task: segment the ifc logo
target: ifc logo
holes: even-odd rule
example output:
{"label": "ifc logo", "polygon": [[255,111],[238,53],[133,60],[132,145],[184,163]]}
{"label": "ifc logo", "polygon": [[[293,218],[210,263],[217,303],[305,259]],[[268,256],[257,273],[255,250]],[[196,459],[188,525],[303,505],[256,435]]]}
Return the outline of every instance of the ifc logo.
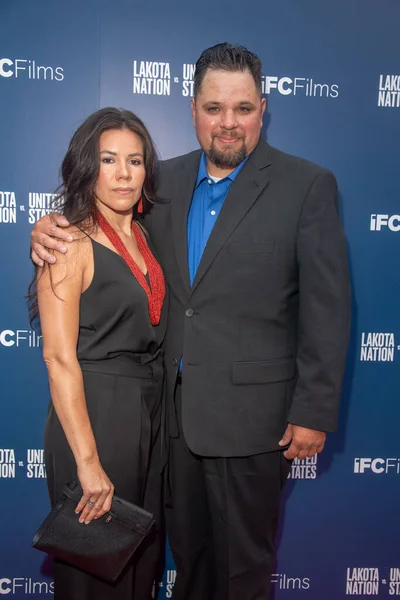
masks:
{"label": "ifc logo", "polygon": [[0,58],[0,77],[7,78],[23,78],[31,80],[37,80],[64,81],[64,69],[61,67],[55,67],[38,65],[35,60],[23,59],[17,59],[13,60],[9,58]]}
{"label": "ifc logo", "polygon": [[376,458],[365,457],[361,458],[354,458],[354,473],[359,474],[364,474],[369,471],[375,474],[387,474],[391,472],[398,475],[400,474],[400,458]]}
{"label": "ifc logo", "polygon": [[5,329],[7,330],[0,331],[0,346],[7,347],[14,347],[26,346],[30,348],[36,348],[40,346],[42,338],[42,336],[37,334],[34,330],[16,330],[16,331]]}
{"label": "ifc logo", "polygon": [[370,221],[370,231],[381,231],[387,227],[390,231],[396,232],[400,231],[400,215],[376,214],[371,214]]}

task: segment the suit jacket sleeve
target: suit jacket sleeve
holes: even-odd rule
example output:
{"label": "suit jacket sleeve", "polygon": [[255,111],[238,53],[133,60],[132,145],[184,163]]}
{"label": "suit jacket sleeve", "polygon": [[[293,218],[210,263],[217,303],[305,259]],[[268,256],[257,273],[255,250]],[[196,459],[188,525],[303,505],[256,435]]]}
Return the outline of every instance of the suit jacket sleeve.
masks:
{"label": "suit jacket sleeve", "polygon": [[335,177],[330,173],[325,171],[314,179],[304,203],[300,220],[297,241],[297,252],[299,275],[299,309],[297,359],[298,377],[288,419],[290,423],[317,430],[330,431],[336,429],[341,390],[350,331],[350,288],[346,247],[346,242],[338,214],[337,203],[337,187]]}

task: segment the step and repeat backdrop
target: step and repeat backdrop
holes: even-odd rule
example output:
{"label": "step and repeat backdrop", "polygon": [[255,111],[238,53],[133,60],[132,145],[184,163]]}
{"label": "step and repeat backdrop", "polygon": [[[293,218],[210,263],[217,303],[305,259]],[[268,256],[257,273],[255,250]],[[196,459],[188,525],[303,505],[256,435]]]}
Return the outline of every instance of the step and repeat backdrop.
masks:
{"label": "step and repeat backdrop", "polygon": [[[22,599],[28,596],[53,596],[51,561],[30,547],[31,537],[48,510],[42,436],[49,395],[39,335],[30,328],[24,297],[33,272],[29,257],[29,234],[36,221],[48,212],[58,180],[58,170],[71,135],[84,118],[99,107],[111,105],[135,110],[149,127],[162,158],[172,157],[198,147],[190,116],[194,63],[204,48],[224,40],[244,44],[259,55],[264,63],[263,90],[269,104],[263,131],[270,144],[323,165],[336,173],[340,192],[340,208],[348,240],[353,290],[353,322],[339,431],[329,436],[325,452],[317,458],[294,462],[283,499],[278,552],[273,581],[274,599],[343,600],[349,596],[383,600],[400,595],[400,440],[399,366],[400,362],[400,187],[399,150],[400,128],[400,5],[392,0],[255,0],[251,3],[229,1],[177,2],[118,0],[55,1],[0,0],[0,373],[0,596]],[[169,552],[158,598],[171,598],[176,574]]]}

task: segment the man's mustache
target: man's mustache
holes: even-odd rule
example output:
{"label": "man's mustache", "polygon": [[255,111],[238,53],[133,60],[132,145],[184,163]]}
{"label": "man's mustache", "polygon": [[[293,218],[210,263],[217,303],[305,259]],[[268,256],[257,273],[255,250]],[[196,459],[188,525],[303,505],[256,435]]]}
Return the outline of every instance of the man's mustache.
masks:
{"label": "man's mustache", "polygon": [[237,134],[229,131],[220,131],[222,132],[214,133],[212,135],[213,140],[214,139],[218,137],[230,138],[235,139],[243,139],[243,136]]}

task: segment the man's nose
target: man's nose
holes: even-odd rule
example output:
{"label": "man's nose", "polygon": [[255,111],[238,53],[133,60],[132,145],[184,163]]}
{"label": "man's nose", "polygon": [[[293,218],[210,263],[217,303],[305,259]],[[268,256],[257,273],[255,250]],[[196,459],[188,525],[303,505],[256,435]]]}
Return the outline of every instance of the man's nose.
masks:
{"label": "man's nose", "polygon": [[226,129],[233,129],[237,127],[237,120],[235,111],[231,110],[227,110],[222,113],[221,126],[222,127]]}

